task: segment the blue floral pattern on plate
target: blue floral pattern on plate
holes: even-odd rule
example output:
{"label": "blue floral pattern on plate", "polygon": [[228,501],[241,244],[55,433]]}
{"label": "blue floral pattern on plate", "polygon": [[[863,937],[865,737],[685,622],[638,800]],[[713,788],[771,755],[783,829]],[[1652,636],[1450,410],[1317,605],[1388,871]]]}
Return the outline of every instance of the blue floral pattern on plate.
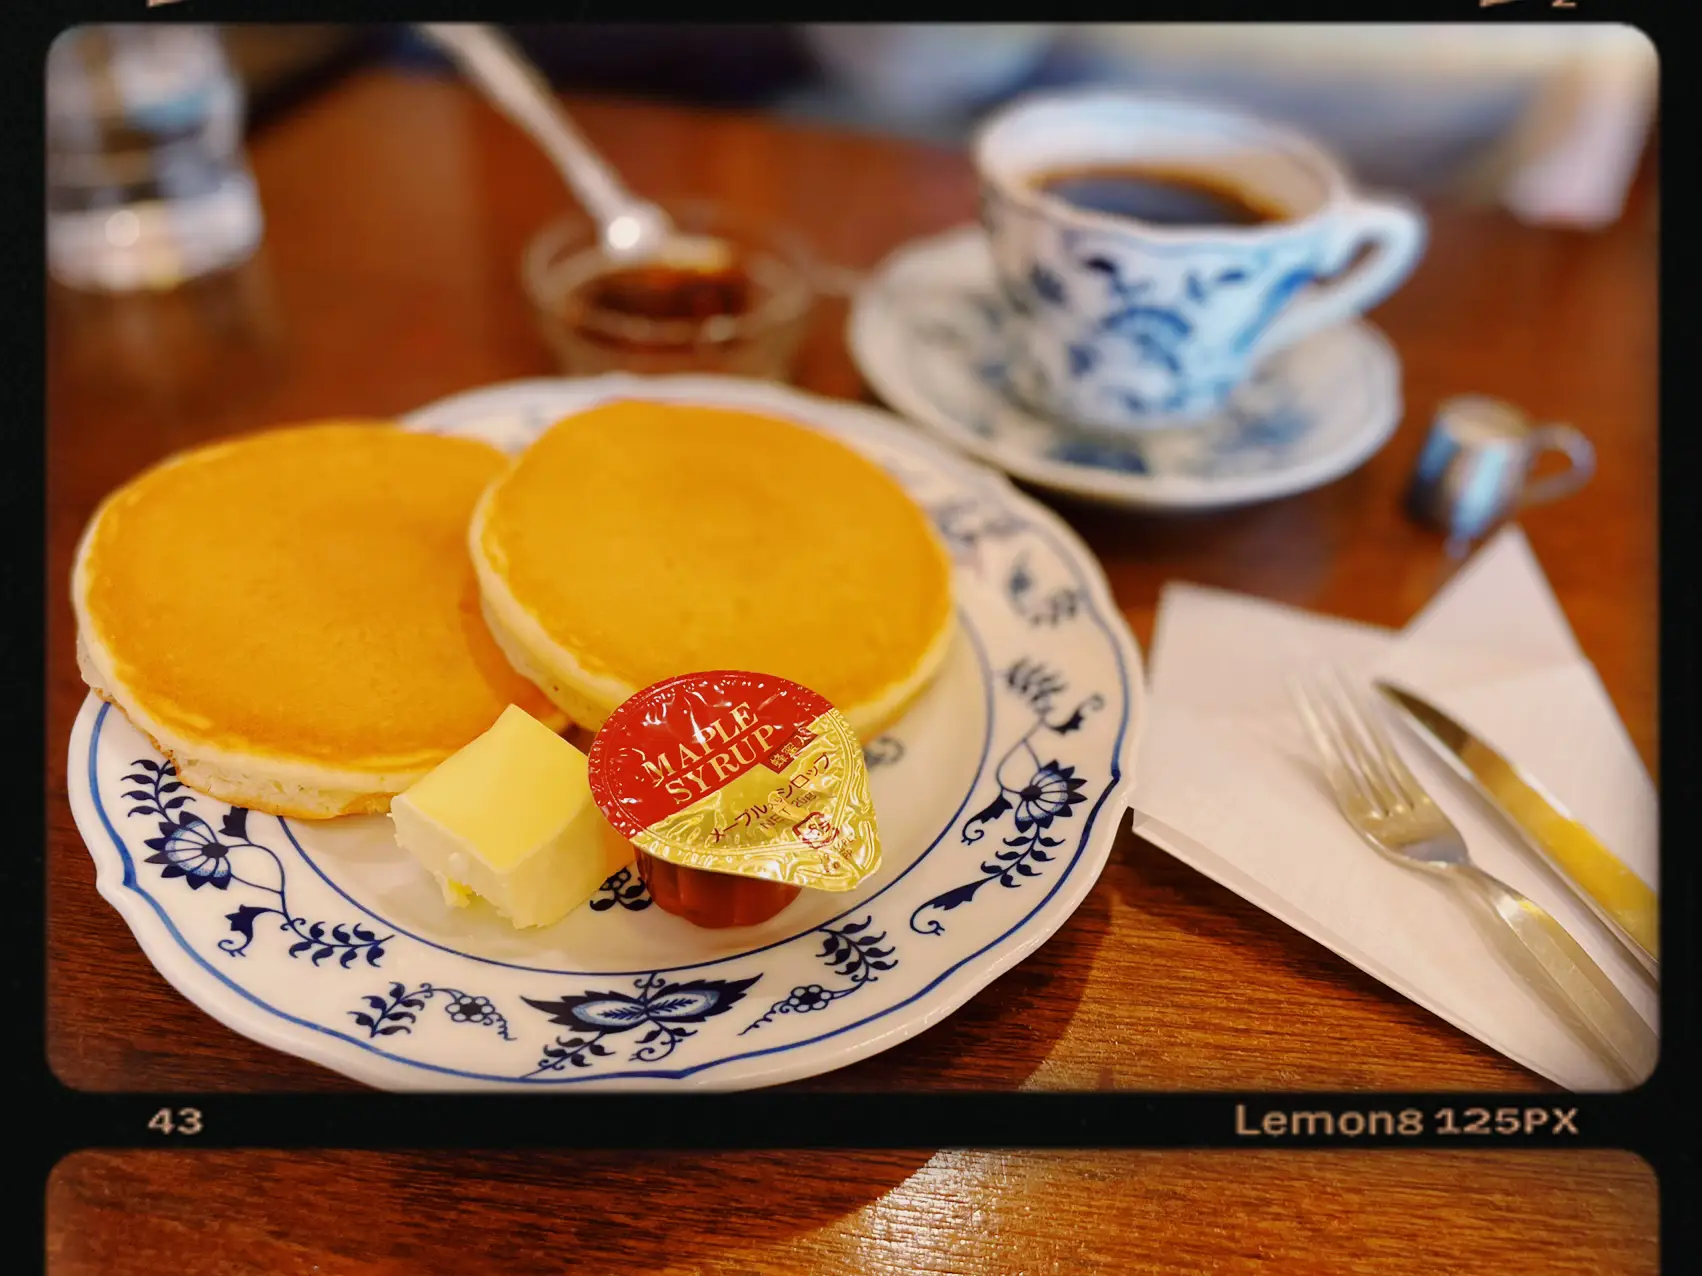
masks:
{"label": "blue floral pattern on plate", "polygon": [[655,908],[630,866],[612,875],[583,909],[544,931],[516,932],[480,909],[449,909],[428,876],[397,849],[383,817],[304,824],[233,808],[184,789],[171,767],[117,711],[90,697],[72,737],[73,810],[97,864],[97,884],[171,982],[228,1025],[373,1084],[393,1088],[735,1088],[812,1075],[887,1047],[954,1007],[1056,930],[1097,878],[1123,808],[1139,715],[1140,658],[1092,560],[1061,522],[995,476],[955,458],[879,412],[757,383],[708,378],[522,382],[456,398],[415,415],[416,427],[473,433],[516,447],[567,413],[614,395],[676,396],[772,410],[837,435],[885,465],[931,514],[957,565],[960,638],[939,681],[890,732],[865,746],[886,855],[877,877],[845,898],[810,891],[772,923],[740,932],[701,932]]}
{"label": "blue floral pattern on plate", "polygon": [[579,993],[552,1000],[523,998],[527,1005],[545,1014],[552,1024],[569,1027],[571,1035],[559,1036],[543,1048],[541,1061],[530,1075],[561,1071],[568,1067],[589,1068],[597,1059],[611,1057],[616,1051],[603,1043],[606,1037],[647,1029],[635,1039],[630,1062],[652,1063],[665,1059],[685,1040],[697,1034],[693,1026],[730,1011],[761,978],[760,974],[737,980],[704,979],[672,983],[656,972],[636,979],[637,996],[617,991]]}
{"label": "blue floral pattern on plate", "polygon": [[234,884],[240,894],[264,898],[264,904],[244,903],[225,917],[236,938],[219,939],[218,948],[234,957],[245,956],[255,939],[254,926],[261,917],[278,917],[277,929],[289,937],[288,955],[293,958],[306,955],[314,966],[331,957],[346,968],[358,958],[377,967],[393,935],[380,935],[359,923],[330,925],[293,914],[287,901],[285,870],[277,852],[247,837],[248,810],[228,806],[216,831],[194,808],[198,798],[177,779],[173,763],[140,757],[131,763],[135,772],[122,776],[122,782],[145,786],[125,791],[129,816],[158,820],[158,835],[141,843],[153,852],[143,862],[159,866],[162,881],[180,877],[191,892],[206,887],[228,893]]}
{"label": "blue floral pattern on plate", "polygon": [[497,1011],[489,998],[451,988],[439,988],[427,983],[410,990],[401,983],[391,983],[385,996],[370,995],[364,998],[366,1009],[349,1012],[351,1018],[373,1038],[413,1032],[412,1025],[427,1003],[440,995],[444,996],[443,1008],[451,1021],[494,1028],[501,1039],[511,1041],[515,1039],[504,1017]]}

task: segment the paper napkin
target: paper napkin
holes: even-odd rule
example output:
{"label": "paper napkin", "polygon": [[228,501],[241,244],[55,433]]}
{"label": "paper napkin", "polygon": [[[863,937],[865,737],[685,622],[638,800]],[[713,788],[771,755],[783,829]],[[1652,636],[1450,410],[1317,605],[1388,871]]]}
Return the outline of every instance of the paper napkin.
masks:
{"label": "paper napkin", "polygon": [[[1658,848],[1656,791],[1594,670],[1583,655],[1521,531],[1508,527],[1486,546],[1403,632],[1396,633],[1181,583],[1163,592],[1151,656],[1152,682],[1133,807],[1137,832],[1433,1012],[1540,1075],[1574,1090],[1613,1090],[1623,1084],[1505,959],[1467,898],[1447,882],[1389,862],[1360,839],[1337,809],[1288,694],[1289,676],[1334,663],[1360,682],[1387,675],[1432,700],[1537,778],[1639,876],[1655,886]],[[1390,733],[1417,777],[1458,826],[1479,865],[1547,909],[1593,957],[1652,1026],[1659,1002],[1654,984],[1553,871],[1505,829],[1469,788],[1391,720]]]}

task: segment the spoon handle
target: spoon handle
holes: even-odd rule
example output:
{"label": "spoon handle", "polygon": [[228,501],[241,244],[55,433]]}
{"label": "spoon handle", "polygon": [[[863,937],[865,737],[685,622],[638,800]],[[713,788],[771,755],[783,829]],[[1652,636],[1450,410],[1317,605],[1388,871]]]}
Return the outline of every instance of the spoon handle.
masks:
{"label": "spoon handle", "polygon": [[452,57],[461,69],[509,119],[530,135],[553,160],[570,187],[599,223],[606,225],[638,203],[574,125],[544,79],[507,38],[487,24],[424,24],[417,28]]}

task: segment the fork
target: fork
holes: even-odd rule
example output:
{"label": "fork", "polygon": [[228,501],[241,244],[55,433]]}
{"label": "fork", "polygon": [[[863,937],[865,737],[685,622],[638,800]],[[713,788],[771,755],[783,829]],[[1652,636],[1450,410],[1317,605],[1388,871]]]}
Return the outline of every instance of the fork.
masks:
{"label": "fork", "polygon": [[1652,1073],[1658,1053],[1658,1038],[1590,956],[1543,908],[1475,865],[1457,828],[1408,770],[1365,701],[1339,674],[1293,681],[1291,691],[1342,813],[1366,842],[1394,862],[1445,877],[1478,897],[1522,947],[1512,951],[1533,988],[1559,997],[1560,1008],[1583,1027],[1630,1085],[1638,1084]]}

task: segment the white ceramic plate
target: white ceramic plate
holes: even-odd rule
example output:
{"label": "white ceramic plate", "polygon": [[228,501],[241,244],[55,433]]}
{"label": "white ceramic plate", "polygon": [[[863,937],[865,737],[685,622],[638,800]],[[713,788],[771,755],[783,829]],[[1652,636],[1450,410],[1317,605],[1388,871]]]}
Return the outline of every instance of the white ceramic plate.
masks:
{"label": "white ceramic plate", "polygon": [[1369,323],[1355,322],[1316,334],[1266,361],[1219,417],[1182,429],[1087,435],[1035,414],[1011,399],[1006,389],[1003,312],[984,235],[971,225],[904,247],[879,266],[855,299],[847,338],[860,371],[885,402],[963,451],[1036,486],[1084,500],[1152,511],[1226,508],[1291,495],[1334,480],[1363,464],[1387,441],[1402,417],[1399,357]]}
{"label": "white ceramic plate", "polygon": [[936,1023],[1046,940],[1080,903],[1100,873],[1125,806],[1140,718],[1142,678],[1138,652],[1091,556],[1060,521],[993,474],[955,457],[883,413],[766,384],[725,379],[612,377],[511,383],[458,396],[412,414],[408,424],[520,447],[559,417],[610,397],[681,399],[767,409],[840,437],[884,464],[932,515],[956,557],[960,631],[944,673],[907,716],[867,751],[885,858],[877,875],[848,896],[811,891],[761,927],[705,932],[653,907],[630,869],[612,877],[590,903],[551,928],[517,933],[483,905],[451,910],[426,872],[396,846],[383,816],[301,823],[232,808],[188,791],[122,714],[90,696],[70,738],[70,804],[98,868],[98,890],[124,916],[150,960],[183,995],[238,1033],[389,1089],[746,1088],[815,1075],[883,1050]]}

